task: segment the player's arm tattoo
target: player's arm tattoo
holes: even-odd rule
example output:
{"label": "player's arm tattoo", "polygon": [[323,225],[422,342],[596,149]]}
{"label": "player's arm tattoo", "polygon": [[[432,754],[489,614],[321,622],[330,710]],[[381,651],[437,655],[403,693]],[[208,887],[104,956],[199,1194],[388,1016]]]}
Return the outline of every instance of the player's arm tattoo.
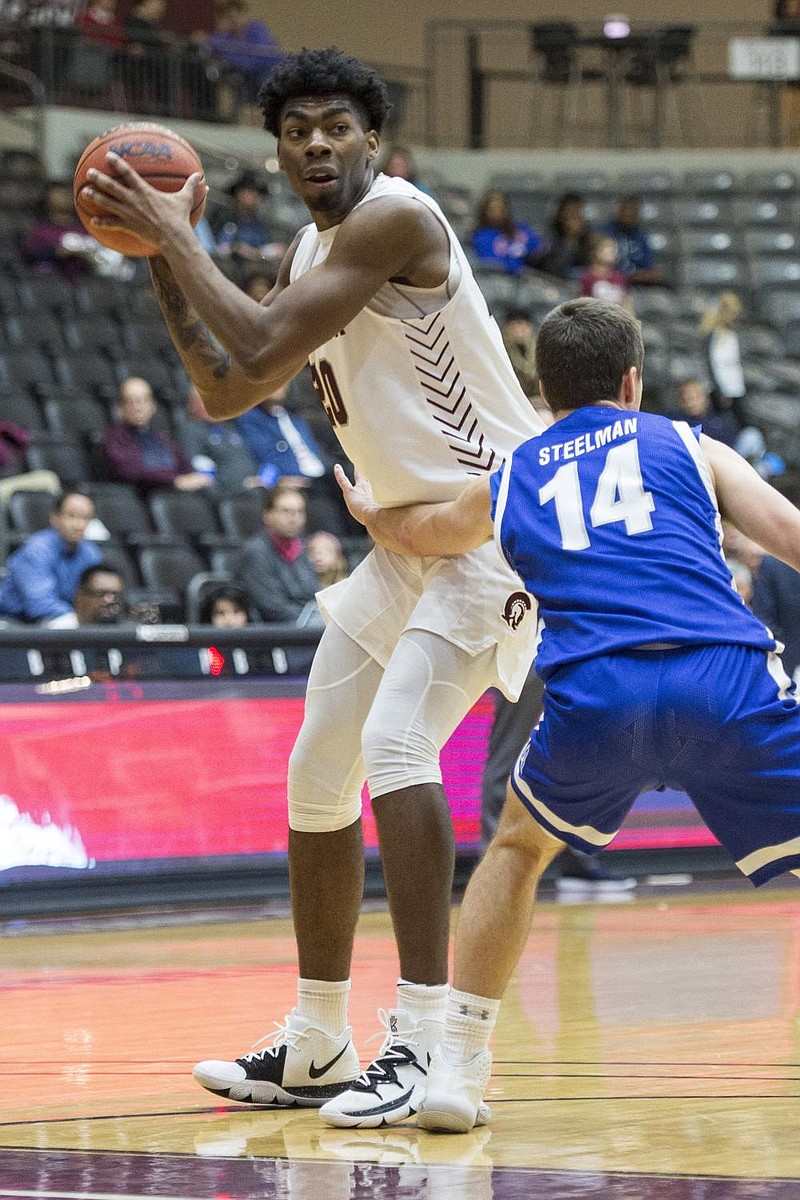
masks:
{"label": "player's arm tattoo", "polygon": [[168,327],[187,367],[198,364],[210,371],[214,379],[223,379],[229,372],[232,366],[231,357],[220,344],[191,308],[165,260],[159,257],[149,259],[150,273],[157,299]]}

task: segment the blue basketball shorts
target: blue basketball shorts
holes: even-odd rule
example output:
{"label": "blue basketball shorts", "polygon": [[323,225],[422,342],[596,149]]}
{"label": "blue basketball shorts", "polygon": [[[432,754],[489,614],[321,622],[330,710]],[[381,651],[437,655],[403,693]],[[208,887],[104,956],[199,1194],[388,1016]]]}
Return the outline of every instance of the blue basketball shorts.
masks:
{"label": "blue basketball shorts", "polygon": [[546,683],[543,715],[517,762],[511,779],[513,789],[540,824],[552,835],[584,852],[597,852],[612,840],[639,794],[663,786],[684,790],[713,834],[730,853],[739,868],[756,886],[779,874],[800,868],[800,709],[778,657],[750,647],[724,644],[622,652],[561,667]]}

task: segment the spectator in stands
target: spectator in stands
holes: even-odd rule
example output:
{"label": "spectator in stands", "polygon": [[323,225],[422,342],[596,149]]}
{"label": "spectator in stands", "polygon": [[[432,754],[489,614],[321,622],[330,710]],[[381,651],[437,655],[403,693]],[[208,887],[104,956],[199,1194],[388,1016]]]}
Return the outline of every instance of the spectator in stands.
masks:
{"label": "spectator in stands", "polygon": [[218,216],[217,241],[217,254],[222,260],[230,259],[235,267],[241,269],[266,260],[278,262],[285,252],[287,246],[275,240],[261,212],[262,199],[268,194],[267,183],[252,171],[246,170],[241,173],[227,189],[232,202],[229,208]]}
{"label": "spectator in stands", "polygon": [[627,282],[626,276],[618,267],[618,246],[616,240],[609,235],[601,234],[594,238],[591,245],[588,267],[580,272],[580,294],[610,303],[614,303],[629,306]]}
{"label": "spectator in stands", "polygon": [[341,494],[332,475],[332,465],[320,448],[306,421],[296,413],[288,411],[285,403],[290,385],[283,385],[259,405],[234,419],[235,426],[256,463],[262,486],[271,487],[279,481],[307,489],[309,501],[313,499],[317,526],[337,534],[345,532],[351,528],[341,501]]}
{"label": "spectator in stands", "polygon": [[532,400],[538,396],[538,375],[535,362],[535,349],[536,341],[534,324],[528,311],[524,309],[514,309],[509,311],[502,326],[502,335],[504,344],[516,376],[526,396]]}
{"label": "spectator in stands", "polygon": [[57,272],[71,283],[93,274],[98,244],[81,225],[75,212],[71,185],[63,181],[52,181],[45,186],[39,218],[22,245],[22,258],[41,272]]}
{"label": "spectator in stands", "polygon": [[245,489],[262,486],[256,463],[234,421],[215,421],[207,413],[200,392],[191,384],[187,397],[186,416],[180,428],[180,440],[194,471],[212,476],[216,493],[221,496],[233,495]]}
{"label": "spectator in stands", "polygon": [[743,307],[739,298],[734,292],[724,292],[719,296],[717,305],[707,310],[701,322],[701,329],[706,335],[706,353],[712,385],[712,402],[719,411],[731,411],[739,429],[747,424],[745,409],[746,387],[743,369],[741,350],[736,326],[742,315]]}
{"label": "spectator in stands", "polygon": [[84,8],[78,14],[74,23],[87,42],[118,49],[126,43],[122,23],[117,16],[117,0],[88,0]]}
{"label": "spectator in stands", "polygon": [[320,589],[330,586],[348,577],[351,572],[340,539],[333,534],[321,530],[309,535],[306,544],[306,553],[316,573]]}
{"label": "spectator in stands", "polygon": [[798,668],[800,664],[800,574],[776,558],[766,555],[761,561],[754,583],[750,607],[784,646],[781,658],[786,672],[798,682]]}
{"label": "spectator in stands", "polygon": [[7,560],[6,572],[0,584],[0,616],[23,622],[68,628],[77,625],[74,600],[80,577],[85,568],[99,562],[102,556],[98,545],[86,539],[86,530],[95,513],[92,499],[82,493],[71,491],[57,499],[50,521],[50,528],[33,533]]}
{"label": "spectator in stands", "polygon": [[317,575],[308,557],[302,540],[306,523],[306,501],[302,490],[291,486],[279,485],[268,490],[265,495],[263,519],[264,530],[245,543],[237,574],[263,620],[312,627],[322,627],[322,618],[315,601],[315,594],[319,588]]}
{"label": "spectator in stands", "polygon": [[137,486],[142,492],[147,493],[157,488],[175,488],[179,490],[197,490],[213,485],[213,480],[209,474],[195,471],[185,452],[167,432],[158,428],[155,422],[157,407],[150,384],[142,378],[130,377],[121,384],[117,421],[109,426],[103,443],[107,467],[111,478]]}
{"label": "spectator in stands", "polygon": [[241,82],[242,97],[248,103],[254,103],[263,80],[283,57],[278,43],[264,22],[251,16],[246,0],[215,0],[214,7],[215,30],[205,40],[205,45],[215,59],[233,70]]}
{"label": "spectator in stands", "polygon": [[676,412],[668,414],[674,419],[687,421],[691,425],[701,425],[707,435],[732,447],[736,441],[738,430],[735,419],[730,411],[718,411],[713,408],[707,386],[700,380],[693,377],[681,381],[678,386]]}
{"label": "spectator in stands", "polygon": [[223,584],[208,594],[203,603],[200,614],[200,622],[220,628],[240,628],[250,623],[248,598],[244,590],[232,584]]}
{"label": "spectator in stands", "polygon": [[583,201],[579,193],[567,192],[560,198],[552,221],[547,245],[539,260],[540,269],[559,278],[576,279],[581,271],[588,266],[593,233],[584,213]]}
{"label": "spectator in stands", "polygon": [[124,581],[117,571],[107,563],[101,561],[85,568],[79,578],[74,600],[74,608],[77,626],[117,624],[126,618],[127,612]]}
{"label": "spectator in stands", "polygon": [[433,197],[434,193],[419,176],[411,151],[406,146],[396,145],[390,147],[381,169],[382,173],[389,177],[404,179],[424,193]]}
{"label": "spectator in stands", "polygon": [[603,232],[614,238],[618,248],[617,267],[625,275],[629,285],[647,285],[656,286],[664,283],[663,270],[656,265],[648,234],[640,222],[640,208],[638,198],[632,194],[621,198],[615,217],[604,226]]}
{"label": "spectator in stands", "polygon": [[519,275],[526,266],[538,266],[543,246],[542,240],[528,224],[514,219],[507,198],[503,192],[497,189],[491,189],[485,193],[479,204],[475,226],[470,237],[471,245],[481,265],[495,268],[513,275]]}

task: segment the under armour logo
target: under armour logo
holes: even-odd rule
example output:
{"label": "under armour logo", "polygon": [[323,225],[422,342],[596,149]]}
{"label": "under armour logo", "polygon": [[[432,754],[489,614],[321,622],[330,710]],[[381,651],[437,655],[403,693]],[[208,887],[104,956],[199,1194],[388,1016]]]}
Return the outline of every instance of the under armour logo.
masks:
{"label": "under armour logo", "polygon": [[460,1015],[486,1021],[490,1020],[490,1014],[488,1010],[483,1010],[472,1007],[466,1004],[460,1004],[458,1010]]}

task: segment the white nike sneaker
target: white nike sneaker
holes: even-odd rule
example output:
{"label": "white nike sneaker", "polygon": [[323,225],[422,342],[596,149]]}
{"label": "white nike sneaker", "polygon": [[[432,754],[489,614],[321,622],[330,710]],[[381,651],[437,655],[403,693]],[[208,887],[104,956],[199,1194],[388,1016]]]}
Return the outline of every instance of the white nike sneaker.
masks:
{"label": "white nike sneaker", "polygon": [[431,1061],[425,1094],[417,1114],[417,1126],[428,1131],[466,1133],[478,1125],[486,1124],[490,1117],[490,1109],[481,1101],[491,1075],[492,1058],[489,1051],[482,1051],[464,1065],[451,1064],[445,1058],[441,1047],[437,1047]]}
{"label": "white nike sneaker", "polygon": [[[318,1107],[347,1088],[359,1075],[360,1065],[352,1040],[351,1027],[335,1037],[313,1025],[293,1009],[283,1025],[278,1024],[277,1032],[258,1042],[251,1051],[233,1062],[214,1060],[203,1061],[194,1067],[193,1076],[207,1091],[242,1103],[264,1105]],[[272,1043],[259,1051],[258,1046],[268,1040]]]}
{"label": "white nike sneaker", "polygon": [[428,1065],[434,1050],[444,1035],[443,1021],[425,1019],[415,1022],[404,1010],[379,1010],[379,1019],[387,1031],[379,1056],[348,1088],[320,1108],[320,1118],[328,1124],[336,1127],[376,1128],[404,1121],[416,1113],[424,1092]]}

